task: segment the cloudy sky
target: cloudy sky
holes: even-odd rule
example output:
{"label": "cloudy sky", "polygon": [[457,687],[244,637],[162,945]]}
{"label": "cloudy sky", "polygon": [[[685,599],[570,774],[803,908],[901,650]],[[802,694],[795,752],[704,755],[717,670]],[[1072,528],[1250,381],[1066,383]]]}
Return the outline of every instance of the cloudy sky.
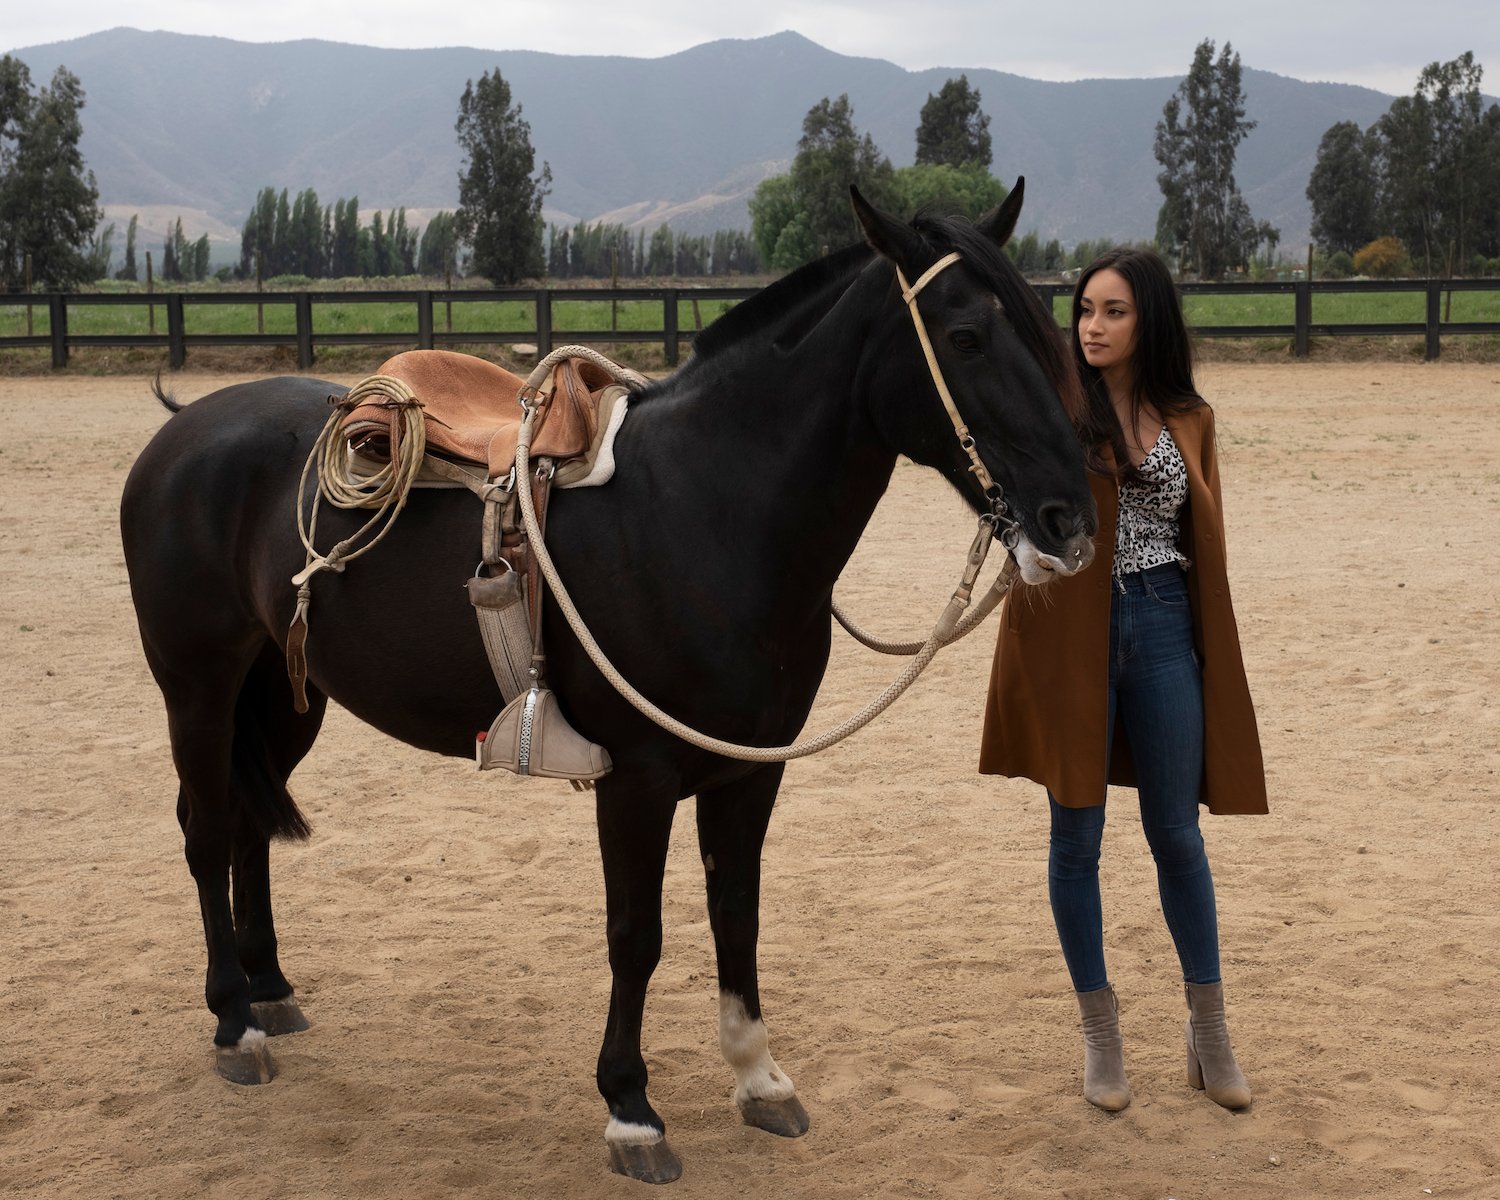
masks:
{"label": "cloudy sky", "polygon": [[1055,0],[928,0],[922,5],[887,0],[784,2],[777,0],[721,5],[709,0],[503,0],[498,4],[462,0],[415,5],[406,0],[222,0],[71,0],[56,4],[0,0],[0,51],[64,40],[120,25],[259,41],[313,37],[385,47],[463,46],[657,58],[718,38],[755,38],[790,28],[839,53],[882,58],[908,68],[987,67],[1045,79],[1176,75],[1184,71],[1198,40],[1231,41],[1246,65],[1304,79],[1358,83],[1394,94],[1409,92],[1422,66],[1472,50],[1489,69],[1484,92],[1500,94],[1500,3],[1491,0],[1147,0],[1143,3],[1059,3]]}

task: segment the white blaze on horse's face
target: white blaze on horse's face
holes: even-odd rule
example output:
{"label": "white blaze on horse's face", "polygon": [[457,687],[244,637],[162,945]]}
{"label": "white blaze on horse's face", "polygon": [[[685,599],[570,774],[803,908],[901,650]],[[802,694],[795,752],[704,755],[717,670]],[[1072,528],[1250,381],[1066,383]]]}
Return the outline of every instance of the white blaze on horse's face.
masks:
{"label": "white blaze on horse's face", "polygon": [[1018,566],[1022,580],[1031,585],[1042,584],[1058,578],[1064,578],[1077,574],[1092,560],[1092,544],[1080,539],[1071,539],[1064,558],[1040,552],[1023,533],[1011,553]]}

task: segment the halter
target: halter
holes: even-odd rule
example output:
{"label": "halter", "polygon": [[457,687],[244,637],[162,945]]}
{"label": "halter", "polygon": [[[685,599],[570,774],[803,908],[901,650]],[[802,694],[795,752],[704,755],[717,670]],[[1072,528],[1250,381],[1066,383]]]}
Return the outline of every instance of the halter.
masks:
{"label": "halter", "polygon": [[962,448],[971,460],[970,470],[976,477],[989,499],[994,520],[1004,531],[1002,539],[1009,549],[1020,531],[1014,520],[1009,517],[1003,490],[990,473],[980,458],[975,441],[957,408],[937,361],[922,317],[916,303],[916,297],[928,283],[949,266],[961,261],[961,255],[951,251],[922,273],[914,284],[909,284],[899,264],[895,269],[903,300],[906,304],[921,344],[930,374]]}

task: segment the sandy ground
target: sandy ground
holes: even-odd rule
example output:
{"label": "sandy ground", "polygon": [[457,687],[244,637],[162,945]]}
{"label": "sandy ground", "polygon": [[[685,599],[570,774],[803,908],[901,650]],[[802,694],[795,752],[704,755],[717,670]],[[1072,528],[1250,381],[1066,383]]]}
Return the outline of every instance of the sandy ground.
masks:
{"label": "sandy ground", "polygon": [[[809,1136],[789,1143],[740,1125],[717,1044],[714,973],[690,812],[679,819],[666,884],[667,945],[646,1012],[653,1096],[686,1167],[676,1196],[1500,1197],[1499,753],[1500,367],[1384,364],[1209,366],[1202,383],[1219,412],[1233,582],[1270,776],[1271,816],[1206,820],[1220,898],[1231,1030],[1257,1099],[1246,1114],[1224,1112],[1184,1085],[1181,990],[1130,793],[1118,794],[1106,847],[1106,921],[1136,1103],[1113,1118],[1082,1102],[1076,1013],[1045,903],[1045,800],[1037,786],[974,774],[991,631],[951,649],[877,727],[790,771],[766,852],[762,981],[775,1050],[814,1118]],[[267,1088],[234,1088],[212,1074],[199,917],[173,814],[174,787],[161,706],[137,642],[115,523],[120,485],[132,458],[164,418],[141,379],[0,379],[0,721],[4,839],[0,884],[0,1194],[51,1197],[631,1196],[645,1187],[608,1174],[593,1071],[609,987],[591,806],[559,783],[513,781],[409,750],[335,712],[292,786],[316,826],[311,844],[274,850],[283,956],[314,1028],[274,1044],[281,1076]],[[904,464],[841,589],[852,612],[891,634],[924,630],[949,590],[972,526],[936,476]],[[841,638],[814,726],[848,714],[894,670]],[[229,380],[184,376],[178,394],[191,397]]]}

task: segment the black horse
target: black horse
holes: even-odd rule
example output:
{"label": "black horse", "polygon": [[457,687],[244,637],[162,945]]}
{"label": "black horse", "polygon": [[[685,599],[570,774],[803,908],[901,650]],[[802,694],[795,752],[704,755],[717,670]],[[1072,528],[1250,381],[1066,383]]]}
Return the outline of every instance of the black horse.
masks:
{"label": "black horse", "polygon": [[[938,396],[892,266],[914,281],[951,251],[962,259],[930,280],[918,299],[943,377],[1022,534],[1013,551],[1028,582],[1076,571],[1090,559],[1094,513],[1066,406],[1078,386],[1052,318],[1001,251],[1020,210],[1022,184],[982,222],[926,217],[905,225],[853,198],[867,241],[804,268],[740,305],[701,334],[687,366],[635,397],[616,444],[617,474],[607,486],[557,493],[550,507],[547,542],[578,606],[612,662],[656,704],[715,737],[767,746],[790,742],[806,720],[829,657],[831,591],[889,481],[898,453],[942,472],[979,513],[991,506]],[[199,893],[208,951],[206,995],[228,1077],[254,1083],[235,1062],[264,1055],[264,1039],[298,1018],[276,951],[269,876],[268,840],[309,833],[286,782],[317,736],[329,696],[378,729],[419,748],[467,759],[500,703],[463,587],[477,560],[480,507],[466,491],[420,491],[378,548],[342,574],[321,574],[313,598],[307,713],[294,712],[283,649],[304,554],[293,523],[299,473],[328,412],[329,382],[283,377],[234,386],[178,407],[132,468],[122,499],[122,536],[146,657],[165,698],[188,864]],[[720,988],[720,1037],[744,1120],[784,1136],[805,1133],[808,1118],[770,1053],[758,995],[756,956],[761,848],[784,767],[729,760],[690,746],[641,717],[597,672],[553,606],[545,619],[549,679],[575,728],[610,751],[614,765],[595,793],[613,987],[596,1080],[610,1112],[606,1137],[616,1171],[658,1182],[681,1172],[648,1095],[640,1041],[646,987],[662,950],[661,889],[674,807],[694,794]],[[325,509],[319,543],[349,536],[365,515]]]}

